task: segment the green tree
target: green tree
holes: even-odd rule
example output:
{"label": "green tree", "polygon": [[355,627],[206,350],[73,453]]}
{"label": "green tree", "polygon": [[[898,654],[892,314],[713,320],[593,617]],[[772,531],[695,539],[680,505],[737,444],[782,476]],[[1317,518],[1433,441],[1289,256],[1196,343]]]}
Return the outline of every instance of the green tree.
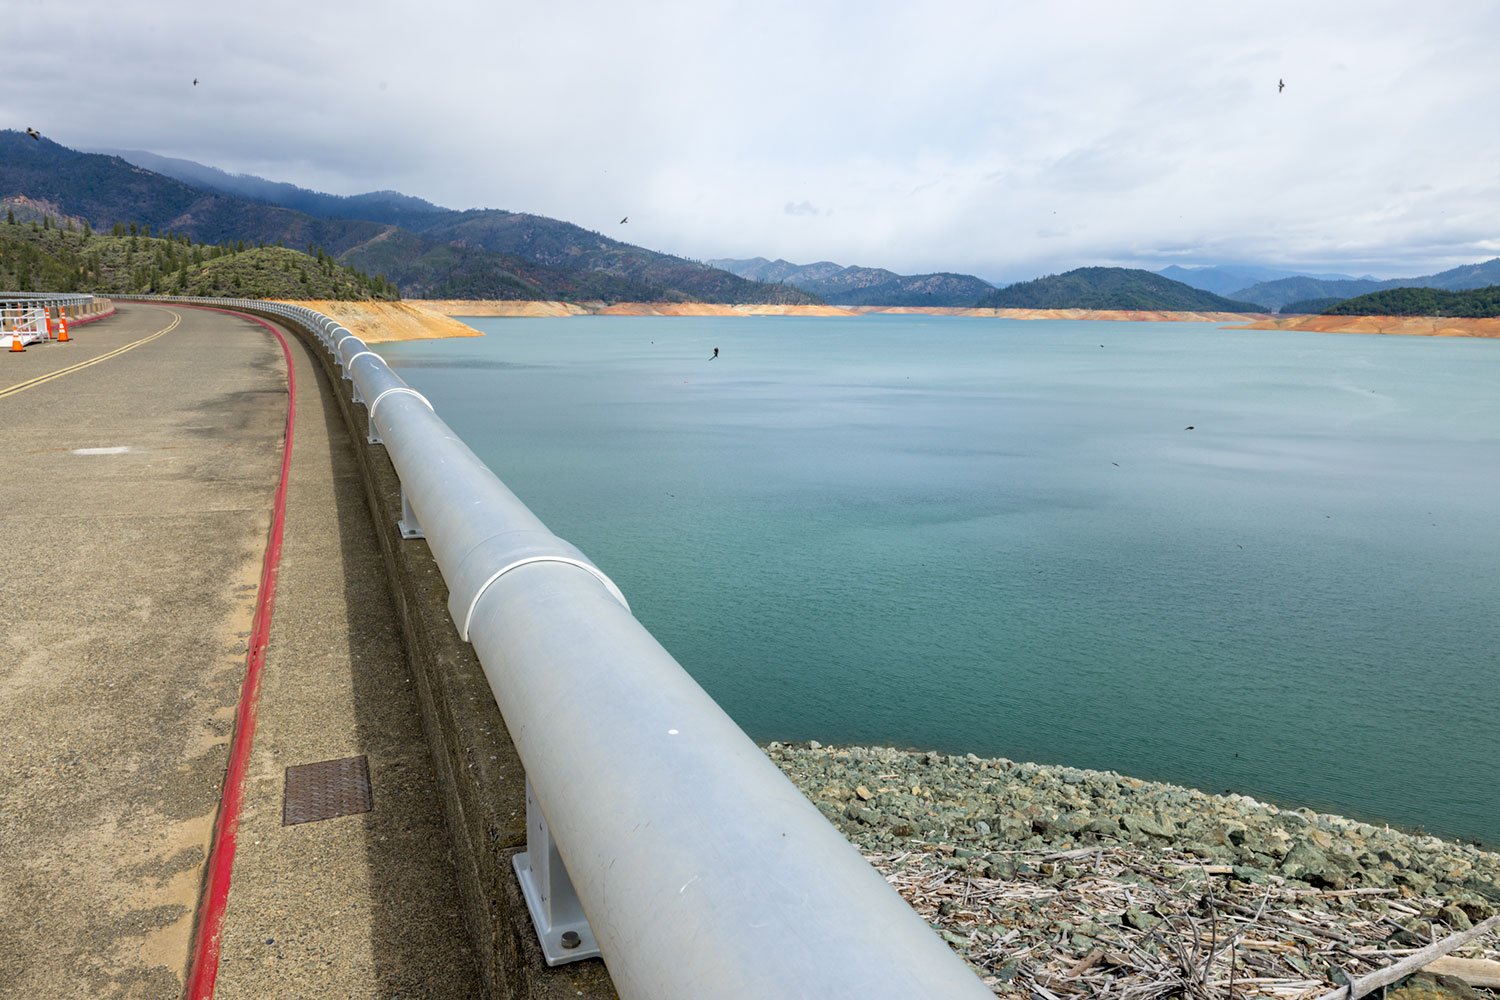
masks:
{"label": "green tree", "polygon": [[13,210],[7,210],[7,225],[15,225],[16,221]]}

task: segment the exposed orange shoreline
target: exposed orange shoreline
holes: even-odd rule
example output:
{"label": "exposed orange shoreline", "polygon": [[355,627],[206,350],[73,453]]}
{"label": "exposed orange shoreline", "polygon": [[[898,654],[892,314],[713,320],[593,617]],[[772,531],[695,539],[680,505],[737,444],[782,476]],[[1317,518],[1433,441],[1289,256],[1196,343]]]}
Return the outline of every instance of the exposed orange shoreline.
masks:
{"label": "exposed orange shoreline", "polygon": [[1305,316],[1290,317],[1216,312],[1187,312],[1065,309],[1059,310],[990,309],[955,307],[844,307],[821,305],[733,305],[709,303],[570,303],[551,301],[489,300],[408,300],[400,302],[358,302],[318,300],[297,303],[332,316],[369,343],[482,335],[456,317],[563,317],[581,315],[648,316],[777,316],[854,317],[871,314],[952,316],[1028,320],[1058,319],[1151,322],[1211,322],[1231,324],[1240,329],[1458,337],[1500,338],[1500,318],[1479,319],[1416,317]]}
{"label": "exposed orange shoreline", "polygon": [[1395,317],[1385,316],[1318,316],[1270,317],[1245,325],[1239,328],[1264,330],[1268,329],[1334,333],[1383,334],[1418,336],[1500,338],[1500,318]]}

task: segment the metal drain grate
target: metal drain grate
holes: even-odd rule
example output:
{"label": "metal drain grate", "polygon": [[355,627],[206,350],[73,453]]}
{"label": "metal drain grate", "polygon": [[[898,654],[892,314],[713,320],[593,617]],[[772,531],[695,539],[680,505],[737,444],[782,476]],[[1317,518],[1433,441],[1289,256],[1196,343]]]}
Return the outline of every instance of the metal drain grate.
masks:
{"label": "metal drain grate", "polygon": [[374,809],[367,756],[359,756],[286,767],[285,775],[284,807],[282,825],[286,826],[367,812]]}

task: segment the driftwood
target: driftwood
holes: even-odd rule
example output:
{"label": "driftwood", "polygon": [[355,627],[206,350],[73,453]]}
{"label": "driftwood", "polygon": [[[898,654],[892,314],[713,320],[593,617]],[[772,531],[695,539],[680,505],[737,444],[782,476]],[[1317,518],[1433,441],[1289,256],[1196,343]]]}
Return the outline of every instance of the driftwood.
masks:
{"label": "driftwood", "polygon": [[1424,966],[1422,971],[1461,979],[1473,986],[1491,989],[1500,989],[1500,961],[1443,957]]}
{"label": "driftwood", "polygon": [[1457,948],[1500,925],[1500,913],[1464,931],[1453,934],[1408,956],[1395,964],[1367,976],[1355,979],[1340,989],[1323,994],[1318,1000],[1355,1000],[1364,995],[1422,969],[1427,964],[1450,953]]}
{"label": "driftwood", "polygon": [[[1263,885],[1220,875],[1219,867],[1173,852],[1123,844],[1062,851],[1000,851],[983,858],[960,858],[953,846],[914,843],[909,851],[869,857],[891,883],[977,969],[997,996],[1026,1000],[1352,1000],[1346,982],[1354,984],[1353,1000],[1425,967],[1446,975],[1465,975],[1433,964],[1454,949],[1467,956],[1469,976],[1500,972],[1500,943],[1483,937],[1500,923],[1500,915],[1481,921],[1474,928],[1423,947],[1449,900],[1392,889],[1313,890],[1269,872]],[[1014,876],[990,878],[996,864]]]}

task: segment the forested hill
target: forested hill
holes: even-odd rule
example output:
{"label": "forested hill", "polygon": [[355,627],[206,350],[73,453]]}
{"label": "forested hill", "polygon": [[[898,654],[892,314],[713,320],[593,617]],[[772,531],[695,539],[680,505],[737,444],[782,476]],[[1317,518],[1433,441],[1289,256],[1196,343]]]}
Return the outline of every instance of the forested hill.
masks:
{"label": "forested hill", "polygon": [[1327,315],[1425,316],[1448,317],[1500,317],[1500,284],[1486,287],[1457,291],[1423,287],[1407,287],[1382,290],[1339,302],[1324,310]]}
{"label": "forested hill", "polygon": [[1141,269],[1086,267],[1008,286],[985,296],[977,305],[988,308],[1070,309],[1220,312],[1261,312],[1261,307],[1251,303],[1232,300]]}
{"label": "forested hill", "polygon": [[108,295],[169,294],[307,299],[395,299],[398,290],[383,278],[370,276],[339,264],[322,252],[312,255],[287,247],[203,244],[177,232],[152,234],[151,229],[117,224],[108,232],[95,232],[86,219],[53,216],[34,202],[0,198],[0,288],[34,291],[95,292]]}
{"label": "forested hill", "polygon": [[[819,300],[796,288],[750,281],[697,262],[632,246],[559,220],[503,211],[427,212],[416,199],[399,202],[384,194],[331,201],[307,200],[303,190],[272,183],[256,190],[265,199],[286,198],[321,211],[346,213],[340,217],[323,217],[174,179],[113,156],[80,152],[12,130],[0,132],[0,201],[37,205],[44,214],[86,220],[96,232],[110,231],[117,223],[173,233],[204,244],[269,246],[280,245],[332,257],[336,262],[385,279],[412,297],[629,301],[701,301],[727,303],[813,303]],[[388,215],[398,207],[408,211],[405,225],[346,216],[350,212]]]}

